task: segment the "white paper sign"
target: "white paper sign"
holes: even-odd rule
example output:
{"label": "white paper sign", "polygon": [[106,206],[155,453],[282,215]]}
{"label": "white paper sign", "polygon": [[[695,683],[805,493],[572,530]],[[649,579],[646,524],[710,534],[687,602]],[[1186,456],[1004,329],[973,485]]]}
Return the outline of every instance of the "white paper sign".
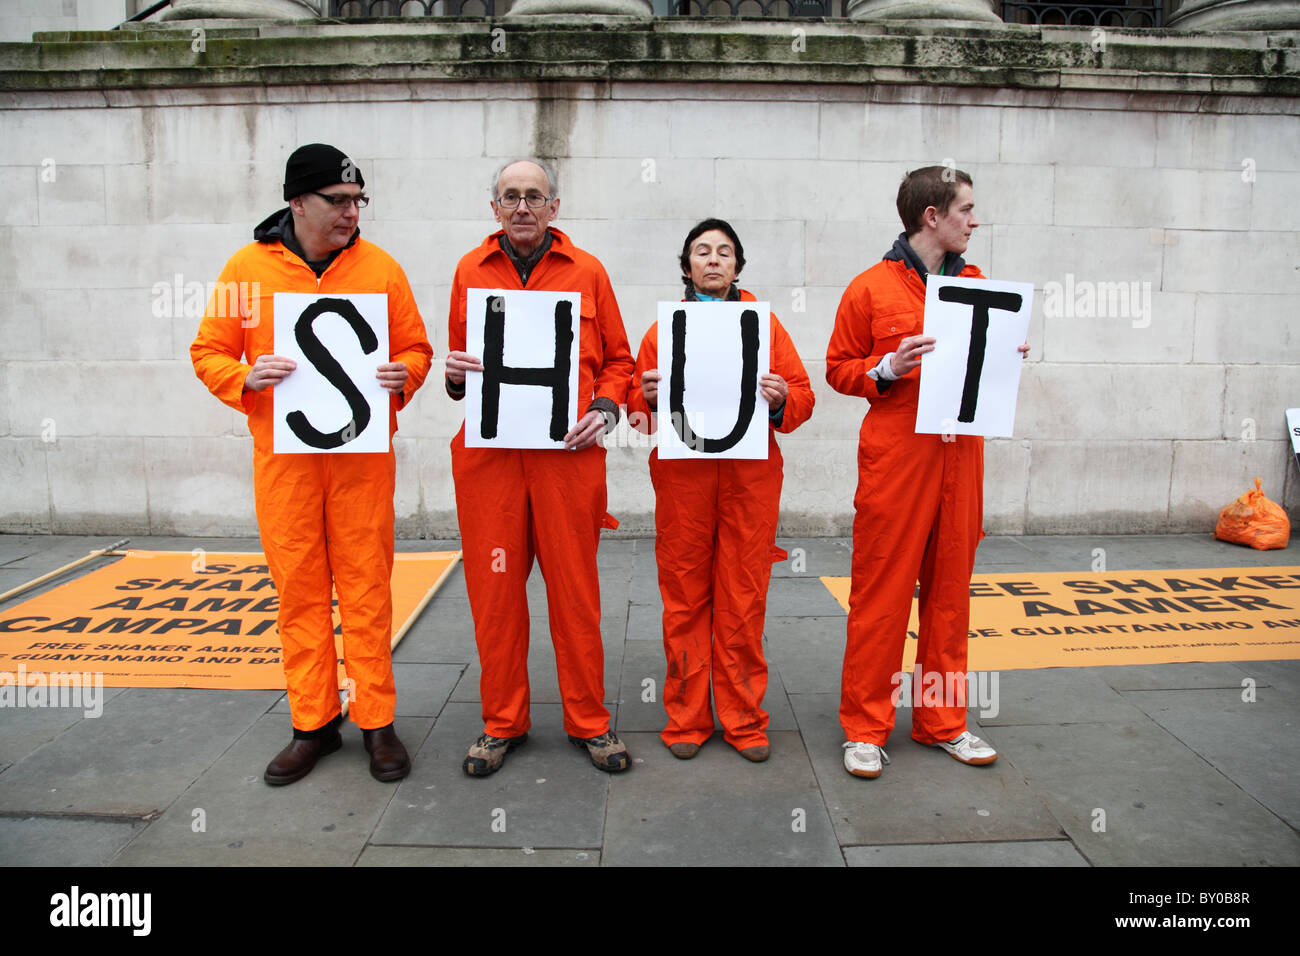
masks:
{"label": "white paper sign", "polygon": [[981,279],[929,275],[924,314],[924,334],[936,338],[933,352],[925,354],[922,360],[915,433],[957,434],[1008,437],[1012,435],[1022,358],[1017,348],[1026,341],[1033,300],[1033,284]]}
{"label": "white paper sign", "polygon": [[768,455],[769,407],[759,392],[758,379],[770,370],[770,307],[768,302],[659,302],[658,307],[658,360],[662,377],[658,389],[658,453],[661,460],[696,458],[766,459]]}
{"label": "white paper sign", "polygon": [[1296,462],[1298,467],[1300,467],[1300,408],[1286,409],[1286,415],[1287,427],[1293,447]]}
{"label": "white paper sign", "polygon": [[388,299],[381,293],[318,295],[299,293],[274,293],[274,354],[293,360],[298,367],[274,388],[273,452],[278,453],[347,453],[386,452],[389,448],[389,396],[376,377],[378,366],[389,361]]}
{"label": "white paper sign", "polygon": [[469,289],[467,293],[467,353],[481,357],[485,371],[466,374],[465,447],[528,448],[564,448],[563,436],[578,422],[578,397],[581,296],[576,292]]}

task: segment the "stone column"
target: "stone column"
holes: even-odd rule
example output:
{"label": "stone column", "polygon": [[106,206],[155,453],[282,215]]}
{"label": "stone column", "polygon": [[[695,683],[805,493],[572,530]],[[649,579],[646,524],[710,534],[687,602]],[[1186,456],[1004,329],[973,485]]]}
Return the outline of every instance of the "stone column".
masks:
{"label": "stone column", "polygon": [[163,12],[159,18],[164,21],[179,20],[214,19],[317,19],[321,17],[321,4],[310,0],[171,0],[171,8]]}
{"label": "stone column", "polygon": [[653,18],[653,8],[651,0],[517,0],[506,15],[507,17],[553,14],[592,14],[635,17],[641,19]]}
{"label": "stone column", "polygon": [[994,12],[995,0],[847,0],[845,11],[848,18],[865,20],[961,20],[993,23],[1002,23],[1001,18]]}
{"label": "stone column", "polygon": [[1300,5],[1293,0],[1183,0],[1178,9],[1171,14],[1166,25],[1173,29],[1193,31],[1286,30],[1300,30]]}

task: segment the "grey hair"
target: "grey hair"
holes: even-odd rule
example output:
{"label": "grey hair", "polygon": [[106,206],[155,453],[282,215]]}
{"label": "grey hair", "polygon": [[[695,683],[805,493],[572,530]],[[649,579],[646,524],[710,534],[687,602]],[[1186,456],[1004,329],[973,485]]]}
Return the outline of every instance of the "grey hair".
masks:
{"label": "grey hair", "polygon": [[552,199],[558,198],[558,178],[551,165],[540,159],[529,157],[524,157],[510,160],[498,167],[492,178],[489,190],[493,201],[496,200],[500,177],[506,168],[519,162],[526,162],[537,166],[542,169],[548,180],[548,189]]}

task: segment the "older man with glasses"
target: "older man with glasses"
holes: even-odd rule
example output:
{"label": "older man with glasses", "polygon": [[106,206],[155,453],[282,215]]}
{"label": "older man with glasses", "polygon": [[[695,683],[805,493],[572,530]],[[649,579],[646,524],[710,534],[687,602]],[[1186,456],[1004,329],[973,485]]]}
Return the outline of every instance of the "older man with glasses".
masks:
{"label": "older man with glasses", "polygon": [[289,204],[254,228],[254,242],[235,253],[222,272],[218,289],[240,289],[238,309],[214,294],[190,351],[197,375],[217,398],[247,415],[253,439],[256,513],[263,547],[279,599],[278,626],[293,726],[293,741],[268,764],[263,779],[272,786],[289,784],[309,774],[319,758],[342,747],[341,715],[332,609],[332,589],[337,589],[352,719],[361,727],[373,777],[382,781],[399,780],[409,774],[410,759],[393,726],[396,698],[390,650],[392,605],[390,583],[394,546],[394,457],[390,440],[387,452],[336,454],[275,454],[273,446],[274,388],[295,372],[295,362],[274,353],[273,294],[279,292],[339,295],[378,293],[387,295],[389,356],[376,365],[375,377],[390,394],[389,435],[396,431],[396,413],[421,385],[430,367],[432,351],[408,281],[393,257],[359,236],[359,210],[367,205],[362,172],[338,148],[312,143],[295,151],[287,162],[283,194]]}
{"label": "older man with glasses", "polygon": [[629,768],[628,751],[611,728],[604,702],[604,671],[596,549],[602,526],[613,526],[606,508],[605,451],[597,439],[616,423],[633,365],[620,313],[608,276],[600,262],[550,225],[560,206],[555,175],[540,161],[526,160],[506,164],[493,179],[491,208],[502,227],[459,261],[451,291],[446,386],[453,399],[464,398],[466,376],[483,372],[481,357],[467,354],[467,289],[476,288],[580,293],[578,421],[570,423],[564,449],[466,448],[463,427],[451,442],[452,462],[466,578],[482,672],[480,683],[484,732],[469,749],[462,768],[473,777],[498,771],[508,751],[524,743],[531,725],[527,663],[529,616],[525,586],[536,556],[544,574],[566,733],[573,744],[585,748],[596,768],[612,772]]}

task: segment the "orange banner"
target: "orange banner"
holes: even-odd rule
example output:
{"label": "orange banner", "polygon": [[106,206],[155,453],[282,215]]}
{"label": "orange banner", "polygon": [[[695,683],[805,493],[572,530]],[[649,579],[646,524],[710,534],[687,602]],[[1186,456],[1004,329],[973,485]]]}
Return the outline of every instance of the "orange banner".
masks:
{"label": "orange banner", "polygon": [[[276,620],[279,601],[262,553],[162,552],[132,550],[120,560],[0,612],[0,684],[27,685],[45,682],[48,674],[102,674],[103,687],[190,687],[244,689],[283,689],[285,685]],[[461,552],[396,553],[392,577],[394,633],[402,631],[455,567]],[[334,615],[340,686],[345,685],[337,600]]]}
{"label": "orange banner", "polygon": [[[1045,573],[1005,572],[973,575],[971,585],[969,671],[1028,669],[1051,667],[1290,659],[1300,659],[1300,566],[1220,569]],[[902,669],[910,672],[914,663],[918,625],[917,605],[914,599]],[[847,613],[851,579],[823,576],[823,582]]]}

